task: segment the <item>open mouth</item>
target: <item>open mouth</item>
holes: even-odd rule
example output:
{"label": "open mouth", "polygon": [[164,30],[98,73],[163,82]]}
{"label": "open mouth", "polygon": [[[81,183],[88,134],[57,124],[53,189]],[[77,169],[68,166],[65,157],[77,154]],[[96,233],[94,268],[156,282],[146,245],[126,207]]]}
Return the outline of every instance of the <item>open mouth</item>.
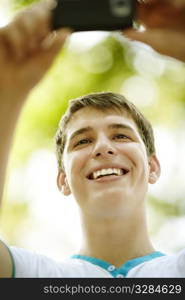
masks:
{"label": "open mouth", "polygon": [[102,169],[91,173],[86,177],[90,180],[95,180],[103,177],[114,176],[121,176],[125,175],[130,171],[126,169],[108,168],[110,169]]}

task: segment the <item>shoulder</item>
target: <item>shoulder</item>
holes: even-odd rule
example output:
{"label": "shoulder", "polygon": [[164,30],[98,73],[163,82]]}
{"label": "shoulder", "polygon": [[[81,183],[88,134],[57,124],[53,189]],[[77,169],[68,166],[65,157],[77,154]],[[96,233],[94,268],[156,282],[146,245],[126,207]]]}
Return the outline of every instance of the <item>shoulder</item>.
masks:
{"label": "shoulder", "polygon": [[148,277],[165,278],[169,277],[176,278],[185,278],[185,249],[184,249],[175,254],[169,255],[167,255],[153,259],[147,262],[143,263],[132,269],[130,271],[127,276],[128,277],[141,277],[145,278]]}
{"label": "shoulder", "polygon": [[13,277],[19,278],[22,277],[26,278],[30,277],[34,278],[41,277],[62,277],[64,276],[62,266],[62,264],[46,256],[41,254],[34,251],[26,250],[22,248],[11,246],[9,248],[12,258],[14,271],[13,272]]}
{"label": "shoulder", "polygon": [[13,247],[9,247],[12,258],[14,267],[14,277],[19,278],[73,278],[82,278],[105,277],[109,277],[106,271],[88,262],[79,259],[67,258],[61,261],[57,261],[39,253],[21,248]]}
{"label": "shoulder", "polygon": [[13,267],[12,261],[9,249],[8,248],[5,243],[1,240],[0,241],[0,273],[0,278],[8,278],[12,277]]}

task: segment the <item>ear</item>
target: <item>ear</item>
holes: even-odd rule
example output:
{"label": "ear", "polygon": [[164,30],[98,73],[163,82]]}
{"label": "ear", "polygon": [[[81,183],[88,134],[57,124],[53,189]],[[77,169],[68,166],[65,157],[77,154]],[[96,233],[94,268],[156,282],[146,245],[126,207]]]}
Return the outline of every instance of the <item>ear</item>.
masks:
{"label": "ear", "polygon": [[148,180],[150,184],[152,184],[156,183],[156,182],[160,176],[161,170],[160,164],[158,159],[156,155],[154,154],[152,154],[149,158],[149,180]]}
{"label": "ear", "polygon": [[62,191],[62,193],[66,196],[70,195],[71,193],[71,192],[67,179],[66,175],[63,171],[59,171],[58,173],[57,180],[57,185],[60,191]]}

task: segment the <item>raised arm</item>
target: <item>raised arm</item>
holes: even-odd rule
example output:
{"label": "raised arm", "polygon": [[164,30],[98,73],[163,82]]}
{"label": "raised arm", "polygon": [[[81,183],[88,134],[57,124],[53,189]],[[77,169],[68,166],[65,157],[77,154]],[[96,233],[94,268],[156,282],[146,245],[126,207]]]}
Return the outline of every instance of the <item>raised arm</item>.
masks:
{"label": "raised arm", "polygon": [[[2,199],[5,180],[5,177],[9,154],[11,149],[12,140],[18,119],[25,102],[30,92],[44,76],[54,60],[57,54],[63,45],[67,36],[70,34],[69,30],[63,29],[56,34],[50,31],[52,1],[44,1],[41,3],[33,5],[23,11],[7,26],[0,29],[0,142],[0,200]],[[5,246],[0,241],[0,277],[11,276],[11,260]]]}
{"label": "raised arm", "polygon": [[132,29],[122,33],[129,38],[135,40],[140,41],[149,45],[153,48],[160,53],[178,59],[185,63],[185,0],[138,0],[138,18],[141,23],[145,26],[146,30],[142,32],[134,30]]}

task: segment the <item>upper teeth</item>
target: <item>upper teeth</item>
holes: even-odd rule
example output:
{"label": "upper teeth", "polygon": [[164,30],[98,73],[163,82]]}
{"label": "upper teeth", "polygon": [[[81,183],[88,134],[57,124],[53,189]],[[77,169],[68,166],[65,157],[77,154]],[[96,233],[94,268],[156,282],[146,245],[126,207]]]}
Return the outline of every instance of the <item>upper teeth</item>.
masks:
{"label": "upper teeth", "polygon": [[122,175],[123,175],[123,173],[122,169],[113,168],[109,168],[107,169],[103,169],[93,172],[93,179],[97,179],[101,174],[101,176],[109,174]]}

